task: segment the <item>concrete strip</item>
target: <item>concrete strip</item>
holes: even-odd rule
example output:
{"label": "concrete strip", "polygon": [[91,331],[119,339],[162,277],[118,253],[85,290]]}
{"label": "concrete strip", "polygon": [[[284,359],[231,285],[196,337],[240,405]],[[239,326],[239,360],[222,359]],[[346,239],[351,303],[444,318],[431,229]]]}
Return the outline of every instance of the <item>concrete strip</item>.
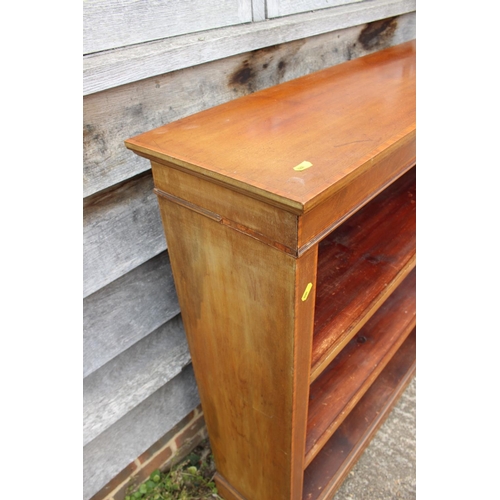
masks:
{"label": "concrete strip", "polygon": [[407,388],[385,422],[379,430],[359,460],[350,472],[335,496],[333,500],[386,500],[391,499],[412,500],[416,499],[416,379],[414,379]]}

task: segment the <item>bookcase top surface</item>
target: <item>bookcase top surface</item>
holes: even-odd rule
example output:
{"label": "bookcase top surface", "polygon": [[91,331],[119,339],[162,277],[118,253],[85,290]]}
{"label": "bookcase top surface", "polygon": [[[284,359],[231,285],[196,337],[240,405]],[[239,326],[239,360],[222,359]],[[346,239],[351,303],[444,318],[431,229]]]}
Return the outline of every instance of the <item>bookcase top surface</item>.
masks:
{"label": "bookcase top surface", "polygon": [[128,148],[145,157],[174,165],[260,199],[300,212],[308,210],[376,163],[377,156],[395,148],[415,133],[416,65],[416,43],[411,41],[292,80],[206,110],[147,132],[124,142]]}

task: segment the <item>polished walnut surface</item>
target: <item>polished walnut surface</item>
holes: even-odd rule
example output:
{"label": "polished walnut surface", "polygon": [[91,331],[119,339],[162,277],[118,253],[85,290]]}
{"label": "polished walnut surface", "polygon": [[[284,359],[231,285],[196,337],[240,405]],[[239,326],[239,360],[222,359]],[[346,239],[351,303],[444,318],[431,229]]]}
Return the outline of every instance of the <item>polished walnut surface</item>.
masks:
{"label": "polished walnut surface", "polygon": [[[263,90],[158,128],[128,140],[125,145],[137,153],[157,161],[166,161],[249,194],[256,198],[269,201],[300,213],[307,211],[377,162],[380,157],[415,138],[415,42],[412,41]],[[302,170],[294,167],[313,164]]]}

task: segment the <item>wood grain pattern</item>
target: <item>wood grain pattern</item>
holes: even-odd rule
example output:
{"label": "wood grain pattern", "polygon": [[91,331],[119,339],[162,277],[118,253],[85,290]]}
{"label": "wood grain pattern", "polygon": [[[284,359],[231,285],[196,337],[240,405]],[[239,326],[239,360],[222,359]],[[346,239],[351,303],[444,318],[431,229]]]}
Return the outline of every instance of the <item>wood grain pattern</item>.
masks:
{"label": "wood grain pattern", "polygon": [[380,194],[320,243],[319,250],[318,276],[311,375],[311,383],[376,311],[416,264],[416,172],[414,168]]}
{"label": "wood grain pattern", "polygon": [[84,205],[83,230],[84,251],[83,258],[84,283],[83,296],[86,297],[119,278],[160,253],[166,249],[166,243],[162,228],[156,197],[153,192],[153,182],[150,174],[145,174],[113,189],[87,199]]}
{"label": "wood grain pattern", "polygon": [[122,470],[171,429],[191,411],[198,406],[200,402],[192,368],[188,366],[179,374],[130,411],[120,419],[95,438],[83,448],[83,471],[85,479],[83,483],[83,499],[88,500]]}
{"label": "wood grain pattern", "polygon": [[231,484],[227,482],[223,476],[217,471],[214,477],[217,486],[218,494],[225,500],[246,500]]}
{"label": "wood grain pattern", "polygon": [[86,0],[83,4],[83,42],[84,54],[92,53],[184,34],[252,21],[251,0],[192,0],[188,2],[179,2],[175,0],[164,0],[152,2],[141,0]]}
{"label": "wood grain pattern", "polygon": [[[304,301],[295,313],[297,289],[302,291],[314,277],[308,274],[313,272],[315,253],[311,252],[298,260],[193,211],[164,199],[159,199],[184,323],[217,468],[224,478],[246,498],[261,499],[271,498],[280,499],[300,498],[299,484],[302,480],[301,459],[293,450],[303,449],[304,435],[301,422],[305,421],[306,407],[297,398],[306,393],[310,358],[296,360],[303,352],[310,353],[312,337],[314,300]],[[256,447],[251,436],[273,436]],[[306,327],[310,334],[301,335],[295,330]],[[303,272],[296,270],[303,266]]]}
{"label": "wood grain pattern", "polygon": [[316,247],[296,261],[294,319],[294,364],[293,396],[291,465],[292,469],[292,493],[290,498],[301,498],[303,487],[303,471],[305,467],[304,457],[306,449],[307,411],[304,411],[304,402],[308,401],[310,386],[308,378],[306,374],[310,372],[313,329],[314,323],[317,270],[318,249]]}
{"label": "wood grain pattern", "polygon": [[165,251],[87,297],[83,300],[83,377],[87,376],[176,316],[180,311],[173,279],[168,253]]}
{"label": "wood grain pattern", "polygon": [[[415,37],[415,13],[394,17],[389,24],[381,24],[377,22],[343,29],[250,52],[244,47],[241,54],[165,74],[84,97],[83,111],[84,121],[84,196],[88,196],[150,168],[149,162],[139,156],[133,155],[123,146],[123,138],[130,137],[227,101],[343,62],[389,46],[407,41]],[[369,43],[361,43],[369,33]],[[171,57],[165,57],[164,61],[170,61]]]}
{"label": "wood grain pattern", "polygon": [[[189,34],[89,55],[83,58],[83,79],[84,95],[100,92],[107,89],[186,68],[268,47],[360,25],[413,12],[417,9],[415,0],[372,0],[368,2],[363,2],[310,13],[300,14],[280,19],[275,19],[260,23],[252,23],[206,31],[202,34]],[[378,45],[371,37],[365,45],[374,48]]]}
{"label": "wood grain pattern", "polygon": [[286,212],[275,207],[199,177],[180,170],[176,166],[168,167],[153,162],[153,175],[157,193],[161,196],[166,193],[172,195],[177,202],[203,213],[210,212],[209,216],[215,218],[224,224],[228,225],[268,244],[284,250],[288,253],[295,254],[297,246],[297,217],[293,214]]}
{"label": "wood grain pattern", "polygon": [[[299,214],[314,207],[374,164],[374,158],[389,148],[394,148],[415,130],[415,43],[408,42],[241,98],[164,126],[126,141],[127,147],[142,155],[159,162],[167,161],[249,193],[253,196]],[[306,159],[314,166],[297,173],[293,168]],[[355,120],[356,116],[370,116],[371,120]]]}
{"label": "wood grain pattern", "polygon": [[266,1],[268,0],[252,0],[252,18],[253,22],[264,21],[266,18]]}
{"label": "wood grain pattern", "polygon": [[120,354],[83,380],[83,440],[85,445],[107,429],[153,393],[180,373],[183,367],[190,363],[190,356],[180,315],[178,315]]}
{"label": "wood grain pattern", "polygon": [[363,0],[286,0],[267,0],[267,10],[269,18],[279,17],[294,14],[331,7],[335,7],[340,5],[351,4]]}
{"label": "wood grain pattern", "polygon": [[383,151],[373,159],[368,169],[361,173],[354,179],[339,189],[328,198],[299,218],[299,254],[320,241],[343,222],[408,170],[416,164],[416,131],[412,131],[396,145]]}
{"label": "wood grain pattern", "polygon": [[[304,470],[356,406],[415,326],[415,269],[405,276],[414,265],[415,245],[414,199],[415,172],[403,175],[415,162],[415,43],[406,43],[242,98],[148,132],[125,142],[131,150],[152,160],[153,173],[187,337],[218,473],[216,479],[222,492],[234,500],[302,499]],[[311,386],[309,382],[315,316],[319,325],[331,325],[342,312],[329,310],[327,290],[339,276],[322,276],[337,267],[327,249],[323,258],[329,264],[318,266],[318,244],[340,220],[352,215],[343,227],[345,239],[330,237],[322,247],[334,241],[346,253],[351,275],[344,286],[346,317],[337,340],[346,341],[355,329],[365,325]],[[292,168],[307,160],[306,169]],[[303,222],[308,213],[313,229]],[[329,356],[331,344],[319,357]],[[359,449],[365,442],[357,440],[353,447]],[[333,214],[325,209],[327,203],[334,206]]]}
{"label": "wood grain pattern", "polygon": [[414,329],[401,347],[366,393],[336,432],[305,471],[303,500],[324,500],[331,499],[352,467],[364,450],[376,432],[383,423],[400,396],[415,374],[416,366],[416,335]]}
{"label": "wood grain pattern", "polygon": [[360,331],[357,337],[352,339],[330,365],[311,386],[308,416],[306,447],[306,466],[310,463],[374,381],[414,327],[416,322],[415,271],[414,269],[398,287],[384,304]]}

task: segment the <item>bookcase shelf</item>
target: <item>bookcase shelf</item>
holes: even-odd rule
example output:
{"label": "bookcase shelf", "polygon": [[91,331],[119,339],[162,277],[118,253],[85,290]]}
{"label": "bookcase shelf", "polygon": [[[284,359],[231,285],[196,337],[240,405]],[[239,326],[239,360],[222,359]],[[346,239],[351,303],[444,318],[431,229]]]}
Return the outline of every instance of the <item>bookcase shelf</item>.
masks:
{"label": "bookcase shelf", "polygon": [[404,280],[375,314],[370,319],[358,333],[342,350],[323,373],[315,381],[310,388],[306,444],[306,454],[305,465],[307,466],[325,443],[335,431],[374,381],[414,327],[416,322],[415,279],[415,268]]}
{"label": "bookcase shelf", "polygon": [[321,450],[305,471],[304,480],[303,500],[323,500],[331,497],[340,485],[352,466],[357,460],[389,413],[396,402],[415,374],[416,368],[416,333],[414,329],[352,411]]}
{"label": "bookcase shelf", "polygon": [[413,268],[416,262],[415,169],[411,170],[361,209],[319,244],[316,300],[312,357],[311,381],[315,380],[321,372],[350,340]]}
{"label": "bookcase shelf", "polygon": [[310,500],[331,498],[415,372],[416,278],[415,200],[416,195],[415,118],[415,42],[408,42],[245,96],[166,125],[125,141],[128,148],[150,160],[185,330],[217,472],[215,478],[220,495],[226,500]]}

